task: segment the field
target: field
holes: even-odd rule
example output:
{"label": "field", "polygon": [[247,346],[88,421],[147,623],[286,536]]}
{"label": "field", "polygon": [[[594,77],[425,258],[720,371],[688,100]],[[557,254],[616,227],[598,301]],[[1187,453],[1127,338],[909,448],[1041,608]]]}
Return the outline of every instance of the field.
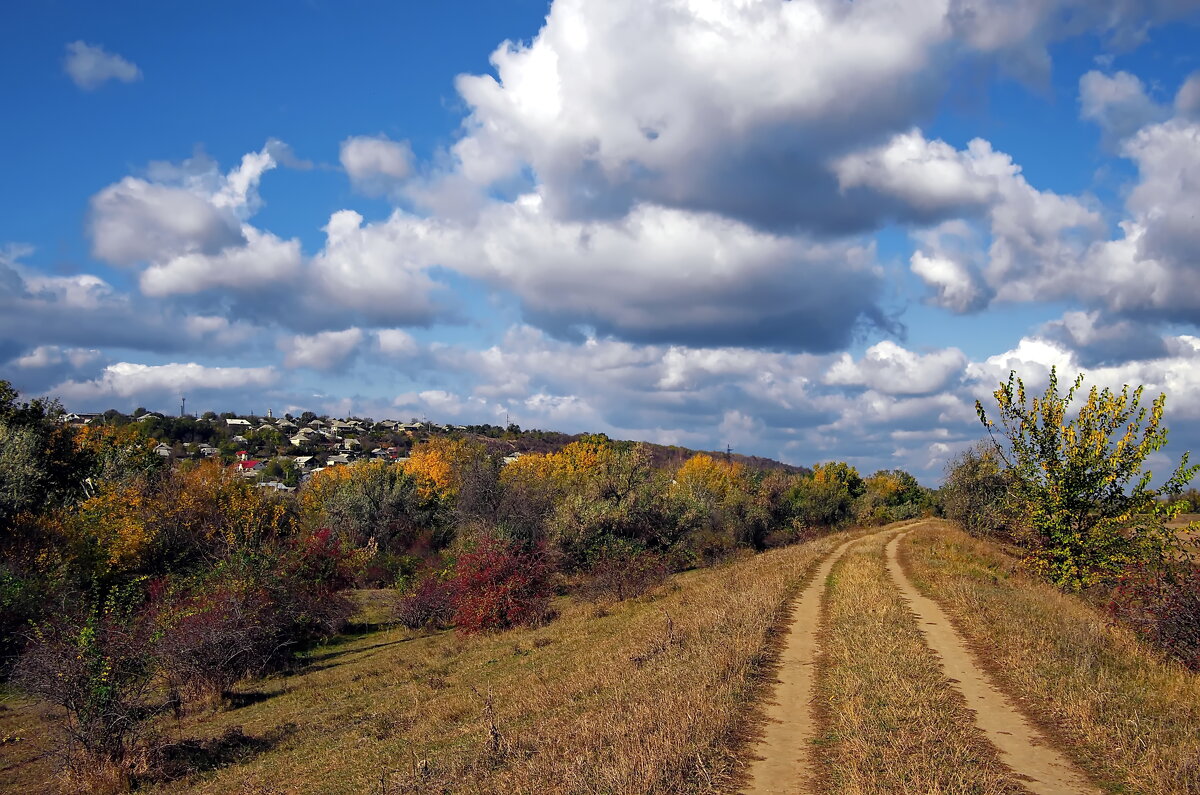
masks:
{"label": "field", "polygon": [[[450,632],[428,634],[390,628],[346,638],[313,652],[296,675],[274,678],[239,690],[233,710],[187,717],[164,738],[176,744],[194,772],[171,781],[145,781],[144,791],[208,793],[521,792],[696,792],[728,790],[739,768],[736,750],[747,728],[785,600],[841,535],[680,575],[644,598],[608,605],[559,600],[560,616],[546,627],[473,637]],[[26,739],[4,746],[0,791],[40,791],[54,784],[50,758],[31,761],[32,750],[48,744],[47,729],[29,705],[11,699],[0,718],[0,730]],[[370,605],[379,619],[385,606],[377,591]]]}
{"label": "field", "polygon": [[[1035,787],[976,723],[958,677],[953,677],[887,563],[886,544],[901,534],[897,555],[904,576],[945,611],[979,668],[1083,778],[1078,792],[1200,793],[1200,677],[1159,657],[1087,604],[1027,577],[1003,549],[968,537],[947,523],[923,521],[871,531],[844,533],[675,576],[643,598],[604,604],[559,598],[559,617],[546,626],[478,636],[415,632],[383,625],[391,596],[386,590],[361,593],[363,631],[315,649],[295,673],[241,686],[224,710],[194,714],[160,727],[168,763],[146,773],[138,791],[158,793],[381,793],[435,792],[602,793],[735,792],[748,786],[776,679],[791,675],[773,666],[789,623],[789,599],[816,588],[821,605],[808,791],[820,793],[1021,793]],[[66,789],[47,750],[54,740],[46,712],[11,695],[0,710],[0,791],[36,792]],[[813,580],[817,564],[844,541],[854,540],[821,583]]]}

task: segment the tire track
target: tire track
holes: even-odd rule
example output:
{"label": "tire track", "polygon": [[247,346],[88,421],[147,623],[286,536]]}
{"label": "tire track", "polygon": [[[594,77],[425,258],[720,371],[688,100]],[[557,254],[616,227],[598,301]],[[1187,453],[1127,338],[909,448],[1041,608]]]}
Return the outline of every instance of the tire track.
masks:
{"label": "tire track", "polygon": [[974,661],[966,646],[939,605],[916,590],[901,568],[898,555],[899,542],[910,532],[905,529],[887,544],[887,567],[894,582],[913,610],[927,643],[941,659],[946,675],[960,692],[975,715],[975,724],[997,748],[1004,763],[1010,767],[1021,784],[1036,795],[1099,795],[1099,791],[1089,783],[1085,775],[1065,757],[1053,748],[1049,742],[997,687]]}
{"label": "tire track", "polygon": [[[813,773],[811,740],[816,736],[816,725],[811,703],[815,679],[814,663],[816,658],[821,610],[825,596],[827,580],[833,567],[849,547],[876,534],[870,534],[845,542],[828,555],[820,565],[813,580],[794,601],[790,625],[779,660],[778,684],[765,710],[766,726],[763,737],[753,750],[755,758],[748,771],[749,783],[742,791],[746,795],[793,795],[810,791]],[[911,525],[902,525],[882,532],[899,530]]]}

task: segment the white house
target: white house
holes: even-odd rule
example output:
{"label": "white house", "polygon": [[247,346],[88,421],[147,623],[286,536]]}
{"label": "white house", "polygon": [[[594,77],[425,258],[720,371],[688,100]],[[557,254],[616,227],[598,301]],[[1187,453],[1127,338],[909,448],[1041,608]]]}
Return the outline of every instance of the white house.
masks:
{"label": "white house", "polygon": [[248,430],[252,427],[250,422],[248,420],[237,418],[231,418],[226,420],[227,427],[232,429],[234,428]]}

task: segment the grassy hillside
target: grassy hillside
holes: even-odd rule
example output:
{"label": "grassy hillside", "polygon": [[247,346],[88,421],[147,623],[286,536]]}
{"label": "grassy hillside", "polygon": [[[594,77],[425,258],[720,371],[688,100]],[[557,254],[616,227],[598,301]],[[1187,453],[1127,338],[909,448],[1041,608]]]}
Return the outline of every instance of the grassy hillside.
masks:
{"label": "grassy hillside", "polygon": [[[240,690],[234,710],[190,716],[169,729],[179,762],[175,781],[146,781],[145,791],[210,793],[519,792],[703,792],[725,790],[738,768],[736,752],[785,601],[817,560],[846,536],[840,534],[809,544],[787,548],[676,576],[646,597],[607,606],[561,598],[558,618],[546,627],[479,636],[387,629],[344,638],[312,653],[298,674],[273,678]],[[13,703],[0,716],[0,732],[19,732],[26,740],[1,748],[0,791],[41,791],[54,773],[48,759],[29,761],[29,749],[45,743],[45,728],[25,704]],[[376,618],[383,608],[376,592]]]}
{"label": "grassy hillside", "polygon": [[[859,530],[678,575],[643,598],[605,605],[560,597],[558,619],[543,627],[476,636],[379,628],[340,638],[308,654],[298,672],[240,686],[229,709],[161,724],[167,763],[141,780],[139,791],[162,793],[594,793],[733,792],[742,784],[779,632],[787,623],[786,604],[827,553]],[[1155,654],[1093,607],[1028,577],[1004,550],[937,521],[921,523],[899,546],[902,565],[916,585],[939,602],[997,682],[1104,791],[1116,793],[1200,793],[1200,677]],[[851,547],[829,576],[818,664],[817,792],[1012,793],[1023,791],[1019,777],[998,761],[994,750],[971,724],[970,712],[942,671],[884,568],[886,530]],[[0,792],[39,792],[57,789],[47,717],[33,704],[9,697],[0,712]],[[389,591],[362,592],[362,622],[378,622],[388,615]]]}

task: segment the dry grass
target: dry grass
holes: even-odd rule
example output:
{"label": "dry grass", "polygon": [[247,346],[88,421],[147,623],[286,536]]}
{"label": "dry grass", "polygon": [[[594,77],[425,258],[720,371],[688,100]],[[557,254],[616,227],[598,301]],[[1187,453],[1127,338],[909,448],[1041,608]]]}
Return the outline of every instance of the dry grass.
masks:
{"label": "dry grass", "polygon": [[[476,637],[388,629],[342,640],[310,655],[308,670],[245,687],[241,707],[210,715],[194,715],[169,729],[179,738],[193,738],[179,752],[194,772],[174,781],[145,783],[139,791],[170,793],[495,793],[630,793],[722,791],[735,779],[748,708],[758,693],[785,603],[818,559],[847,537],[843,534],[674,577],[644,597],[603,608],[564,599],[555,605],[562,615],[549,626]],[[36,791],[30,767],[1,750],[0,791]],[[364,605],[377,614],[384,607],[378,595],[367,595]],[[239,743],[225,750],[222,739],[240,725]]]}
{"label": "dry grass", "polygon": [[1113,792],[1154,794],[1200,793],[1200,677],[1150,651],[1124,628],[1112,626],[1105,615],[1081,601],[1025,576],[1014,561],[992,545],[971,538],[949,525],[914,532],[901,544],[901,556],[915,585],[940,603],[1004,687],[1023,702],[1095,778]]}
{"label": "dry grass", "polygon": [[48,708],[25,698],[0,689],[0,792],[46,792],[56,785],[57,771],[52,756],[54,738],[49,730],[52,717]]}
{"label": "dry grass", "polygon": [[887,533],[863,540],[850,549],[833,570],[827,595],[817,700],[823,734],[819,736],[818,767],[826,792],[850,795],[861,793],[1001,793],[1008,795],[1026,792],[1012,780],[985,736],[975,728],[967,704],[942,673],[937,657],[925,644],[914,619],[885,570],[884,544],[893,534]]}

